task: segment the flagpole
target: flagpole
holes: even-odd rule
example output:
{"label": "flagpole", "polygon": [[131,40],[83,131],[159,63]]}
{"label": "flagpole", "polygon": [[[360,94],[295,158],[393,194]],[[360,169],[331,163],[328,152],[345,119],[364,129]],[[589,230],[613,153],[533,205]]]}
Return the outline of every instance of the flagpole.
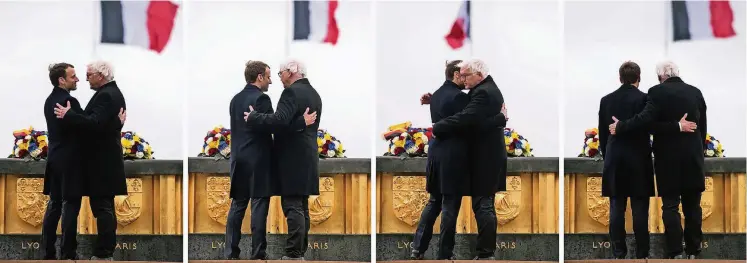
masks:
{"label": "flagpole", "polygon": [[285,48],[284,52],[284,56],[282,63],[290,57],[290,46],[293,40],[293,30],[295,19],[293,11],[294,5],[294,0],[289,0],[286,9],[286,13],[287,17],[286,21],[288,22],[286,28],[286,35],[284,48]]}
{"label": "flagpole", "polygon": [[97,48],[100,42],[101,37],[101,17],[100,19],[101,13],[101,1],[92,1],[94,6],[93,11],[93,24],[92,22],[93,28],[92,35],[94,36],[93,41],[91,61],[96,60],[97,54]]}
{"label": "flagpole", "polygon": [[665,21],[664,26],[665,24],[664,51],[664,56],[665,60],[669,60],[669,48],[670,40],[673,39],[673,32],[670,28],[672,27],[672,3],[673,2],[669,1],[664,2],[669,5],[665,10],[665,16],[664,14]]}

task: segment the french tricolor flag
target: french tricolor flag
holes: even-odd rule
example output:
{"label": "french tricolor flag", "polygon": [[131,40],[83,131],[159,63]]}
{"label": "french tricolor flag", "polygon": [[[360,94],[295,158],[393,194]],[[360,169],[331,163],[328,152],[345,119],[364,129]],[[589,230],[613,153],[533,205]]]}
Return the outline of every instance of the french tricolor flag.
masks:
{"label": "french tricolor flag", "polygon": [[179,6],[169,1],[101,1],[101,43],[120,44],[138,46],[161,53],[167,45],[174,27],[174,22]]}
{"label": "french tricolor flag", "polygon": [[712,1],[672,1],[672,12],[674,41],[722,38],[728,38],[736,35],[733,25],[734,19],[733,11],[730,5],[729,1]]}
{"label": "french tricolor flag", "polygon": [[470,0],[465,0],[462,4],[460,8],[456,19],[453,23],[451,29],[446,37],[445,37],[448,44],[452,49],[457,49],[461,48],[464,44],[466,40],[470,39]]}
{"label": "french tricolor flag", "polygon": [[339,30],[335,16],[336,11],[338,7],[338,0],[319,1],[315,0],[311,1],[303,1],[295,0],[293,4],[294,19],[293,24],[293,40],[307,40],[325,43],[336,44],[339,36]]}

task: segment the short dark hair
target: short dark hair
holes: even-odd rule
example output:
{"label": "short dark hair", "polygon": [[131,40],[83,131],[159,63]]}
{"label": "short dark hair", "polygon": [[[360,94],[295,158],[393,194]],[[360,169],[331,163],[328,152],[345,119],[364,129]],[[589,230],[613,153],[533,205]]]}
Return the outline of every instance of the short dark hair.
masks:
{"label": "short dark hair", "polygon": [[457,66],[463,61],[461,60],[454,60],[447,63],[445,71],[445,76],[447,80],[451,81],[453,80],[453,76],[455,72],[459,72],[460,70],[461,69]]}
{"label": "short dark hair", "polygon": [[640,80],[641,70],[639,66],[635,63],[631,61],[627,61],[621,65],[619,69],[619,73],[620,81],[625,84],[632,84],[637,82]]}
{"label": "short dark hair", "polygon": [[266,73],[266,69],[269,67],[266,63],[259,61],[251,61],[251,60],[246,63],[244,73],[246,82],[249,83],[253,83],[257,80],[257,76],[261,74],[263,75]]}
{"label": "short dark hair", "polygon": [[48,69],[49,71],[49,76],[51,84],[58,88],[59,84],[59,79],[60,77],[65,78],[67,77],[66,72],[67,68],[74,68],[74,66],[68,63],[61,62],[63,63],[58,63],[50,65]]}

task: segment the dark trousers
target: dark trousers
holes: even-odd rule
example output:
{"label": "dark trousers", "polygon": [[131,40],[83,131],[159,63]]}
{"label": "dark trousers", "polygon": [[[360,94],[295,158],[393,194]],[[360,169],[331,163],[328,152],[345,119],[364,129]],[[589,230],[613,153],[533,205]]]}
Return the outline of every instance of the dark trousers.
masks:
{"label": "dark trousers", "polygon": [[442,195],[436,194],[430,194],[430,198],[423,211],[420,218],[413,241],[413,253],[424,254],[427,249],[431,239],[435,222],[440,213],[442,217],[441,224],[441,231],[439,241],[438,259],[450,259],[453,255],[454,242],[456,231],[456,226],[458,214],[461,204],[461,196]]}
{"label": "dark trousers", "polygon": [[441,218],[439,246],[438,259],[450,259],[453,257],[453,253],[455,242],[456,227],[458,215],[460,209],[462,196],[444,195],[442,199],[442,208],[441,212],[442,218]]}
{"label": "dark trousers", "polygon": [[285,255],[293,258],[303,257],[308,247],[308,234],[310,227],[310,221],[308,203],[308,196],[281,196],[281,203],[282,209],[287,221],[289,236],[286,242]]}
{"label": "dark trousers", "polygon": [[62,203],[62,236],[61,255],[61,259],[65,260],[69,259],[73,260],[77,259],[77,239],[78,217],[81,206],[81,197],[77,197],[73,198],[65,198]]}
{"label": "dark trousers", "polygon": [[684,194],[680,196],[662,196],[662,214],[665,232],[667,247],[667,254],[669,258],[682,254],[683,249],[682,245],[683,233],[679,211],[679,204],[682,203],[685,224],[684,231],[685,251],[687,255],[699,255],[701,250],[702,232],[702,208],[700,207],[701,193]]}
{"label": "dark trousers", "polygon": [[[610,216],[609,233],[611,242],[613,249],[613,254],[615,258],[625,258],[627,254],[626,234],[625,225],[625,214],[627,205],[628,197],[610,197]],[[641,259],[648,257],[649,253],[650,245],[648,226],[649,213],[648,212],[650,197],[630,197],[633,220],[633,227],[636,245],[636,258]]]}
{"label": "dark trousers", "polygon": [[[251,216],[251,245],[252,249],[251,260],[262,260],[267,258],[266,251],[267,246],[266,231],[267,216],[269,211],[270,197],[264,197],[260,198],[251,198]],[[240,250],[239,246],[241,235],[241,227],[249,201],[249,199],[232,199],[231,206],[228,215],[226,227],[226,237],[225,258],[238,258],[240,254]]]}
{"label": "dark trousers", "polygon": [[91,210],[96,220],[97,229],[98,233],[93,251],[93,255],[100,258],[105,258],[112,257],[116,244],[116,229],[117,227],[116,216],[114,212],[114,196],[109,196],[107,197],[89,197]]}
{"label": "dark trousers", "polygon": [[478,228],[477,244],[476,249],[479,258],[486,258],[494,256],[496,245],[497,218],[495,210],[494,200],[495,196],[491,195],[489,196],[472,196],[472,208],[475,215]]}
{"label": "dark trousers", "polygon": [[56,254],[56,249],[55,244],[57,239],[56,232],[57,227],[61,216],[62,210],[62,200],[50,199],[47,203],[46,211],[43,219],[42,232],[42,243],[41,245],[44,252],[44,259],[57,259]]}

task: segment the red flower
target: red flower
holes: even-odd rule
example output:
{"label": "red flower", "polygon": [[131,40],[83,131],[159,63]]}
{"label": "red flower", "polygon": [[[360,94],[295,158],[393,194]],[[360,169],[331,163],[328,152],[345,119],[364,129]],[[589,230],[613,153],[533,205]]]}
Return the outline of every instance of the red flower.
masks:
{"label": "red flower", "polygon": [[515,144],[511,143],[510,145],[509,143],[509,150],[511,150],[515,149]]}
{"label": "red flower", "polygon": [[130,151],[132,154],[135,154],[137,151],[135,147],[132,147]]}
{"label": "red flower", "polygon": [[598,138],[593,138],[593,142],[597,142],[598,140]]}
{"label": "red flower", "polygon": [[395,147],[394,154],[394,155],[398,155],[403,153],[404,152],[404,148],[400,147],[396,148]]}
{"label": "red flower", "polygon": [[19,153],[19,157],[22,157],[27,155],[28,153],[28,151],[24,149],[22,150],[20,150]]}
{"label": "red flower", "polygon": [[211,156],[216,154],[217,153],[217,149],[213,148],[212,148],[208,150],[208,155],[210,155]]}
{"label": "red flower", "polygon": [[589,156],[596,156],[598,154],[598,150],[596,149],[590,149],[589,152]]}

